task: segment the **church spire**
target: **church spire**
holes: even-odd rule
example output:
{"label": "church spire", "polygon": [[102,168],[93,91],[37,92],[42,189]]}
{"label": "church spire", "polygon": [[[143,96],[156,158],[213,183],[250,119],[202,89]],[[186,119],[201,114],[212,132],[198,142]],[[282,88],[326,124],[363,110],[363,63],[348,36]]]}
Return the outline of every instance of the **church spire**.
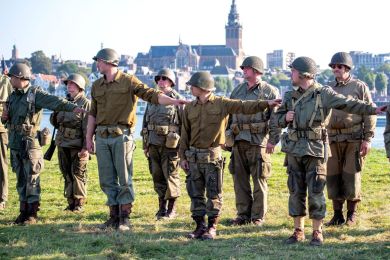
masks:
{"label": "church spire", "polygon": [[228,17],[228,26],[239,25],[239,14],[238,14],[235,2],[235,0],[232,0],[231,8]]}

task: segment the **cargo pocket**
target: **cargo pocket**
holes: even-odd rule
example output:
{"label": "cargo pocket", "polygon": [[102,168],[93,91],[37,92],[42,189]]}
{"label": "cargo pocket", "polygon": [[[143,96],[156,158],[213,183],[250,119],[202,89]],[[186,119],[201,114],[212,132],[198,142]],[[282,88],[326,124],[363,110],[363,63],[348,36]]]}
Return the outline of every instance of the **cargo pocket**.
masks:
{"label": "cargo pocket", "polygon": [[217,198],[219,197],[217,196],[221,193],[222,189],[222,179],[220,175],[221,170],[213,165],[209,168],[210,171],[208,175],[206,185],[207,185],[207,189],[208,197],[212,199]]}
{"label": "cargo pocket", "polygon": [[292,171],[288,169],[287,174],[288,172],[288,176],[287,185],[290,192],[290,193],[294,193],[295,192],[294,181],[294,175]]}
{"label": "cargo pocket", "polygon": [[169,153],[168,156],[168,174],[170,175],[174,175],[178,173],[177,169],[178,169],[179,164],[179,160],[178,153]]}
{"label": "cargo pocket", "polygon": [[204,188],[201,180],[202,176],[199,171],[198,172],[197,165],[194,163],[190,163],[190,168],[186,177],[186,186],[188,194],[191,198],[199,197],[204,196]]}
{"label": "cargo pocket", "polygon": [[258,167],[260,171],[259,174],[260,178],[269,178],[271,175],[271,167],[270,154],[265,153],[265,149],[261,149],[261,157],[258,162]]}
{"label": "cargo pocket", "polygon": [[313,182],[313,192],[315,193],[319,193],[323,192],[326,182],[326,175],[322,173],[317,168],[317,172],[315,174]]}
{"label": "cargo pocket", "polygon": [[43,158],[43,154],[41,149],[29,149],[28,152],[29,159],[31,163],[31,168],[32,172],[31,173],[32,175],[37,174],[38,174],[43,170],[44,164]]}

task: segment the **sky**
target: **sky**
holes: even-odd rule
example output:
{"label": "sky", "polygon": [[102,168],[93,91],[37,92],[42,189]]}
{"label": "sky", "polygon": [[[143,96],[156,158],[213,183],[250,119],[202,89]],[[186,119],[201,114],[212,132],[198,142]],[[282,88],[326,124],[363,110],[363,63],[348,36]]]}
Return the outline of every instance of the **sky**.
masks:
{"label": "sky", "polygon": [[[136,56],[138,52],[148,52],[151,45],[177,45],[180,39],[184,44],[225,45],[225,29],[232,0],[65,0],[0,0],[0,54],[7,59],[11,58],[12,45],[16,45],[19,51],[20,57],[30,57],[32,52],[42,49],[47,56],[57,54],[66,60],[75,59],[91,62],[101,45],[115,49],[118,53]],[[335,51],[361,51],[375,53],[390,53],[390,35],[388,29],[389,5],[386,1],[372,0],[368,1],[360,0],[351,1],[329,0],[235,0],[243,30],[243,47],[246,55],[257,55],[266,63],[266,54],[280,48],[288,52],[295,52],[297,56],[308,56],[314,59],[322,68],[326,67]]]}

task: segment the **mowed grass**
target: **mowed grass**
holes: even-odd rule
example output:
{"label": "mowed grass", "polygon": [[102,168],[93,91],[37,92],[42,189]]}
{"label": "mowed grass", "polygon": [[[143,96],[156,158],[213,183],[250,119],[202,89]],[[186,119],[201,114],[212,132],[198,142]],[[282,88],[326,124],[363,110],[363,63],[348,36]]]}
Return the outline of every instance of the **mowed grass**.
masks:
{"label": "mowed grass", "polygon": [[[39,223],[31,226],[16,226],[11,224],[18,214],[18,197],[15,188],[15,174],[9,171],[9,199],[6,210],[0,213],[0,259],[22,258],[39,259],[222,259],[390,259],[390,165],[385,156],[384,150],[372,150],[368,158],[363,175],[363,200],[359,207],[357,227],[350,228],[346,227],[328,228],[324,229],[325,243],[323,247],[310,247],[308,243],[311,235],[311,222],[307,220],[305,233],[308,239],[302,244],[286,246],[282,243],[293,231],[292,219],[288,215],[288,191],[286,185],[287,175],[283,165],[284,154],[278,151],[272,158],[273,174],[269,181],[269,208],[265,225],[261,227],[252,226],[234,227],[229,224],[229,220],[235,217],[234,195],[232,178],[226,168],[224,176],[224,203],[221,221],[218,227],[218,238],[213,241],[194,241],[186,238],[186,234],[195,228],[189,211],[190,201],[185,188],[185,176],[181,171],[182,185],[182,196],[179,201],[178,209],[179,217],[173,220],[156,221],[154,216],[158,206],[158,202],[144,156],[141,149],[137,147],[134,158],[134,180],[136,199],[131,216],[132,231],[124,233],[113,230],[101,231],[96,226],[105,221],[108,215],[108,209],[105,205],[106,197],[100,189],[98,179],[96,157],[89,162],[88,203],[83,214],[76,214],[63,211],[66,206],[66,201],[63,196],[63,180],[58,168],[57,158],[53,157],[51,162],[45,161],[45,169],[41,175],[42,197]],[[332,214],[330,201],[327,201],[328,215],[325,220],[329,220]],[[137,146],[142,147],[138,141]]]}

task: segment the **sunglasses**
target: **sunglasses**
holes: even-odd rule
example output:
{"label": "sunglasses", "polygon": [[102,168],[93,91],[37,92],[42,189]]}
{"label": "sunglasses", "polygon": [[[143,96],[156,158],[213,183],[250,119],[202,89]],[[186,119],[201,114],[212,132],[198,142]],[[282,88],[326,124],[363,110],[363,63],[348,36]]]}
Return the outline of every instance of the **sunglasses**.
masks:
{"label": "sunglasses", "polygon": [[159,80],[163,80],[164,81],[168,79],[166,76],[156,76],[156,80],[158,83]]}
{"label": "sunglasses", "polygon": [[338,64],[334,64],[330,66],[332,69],[339,68],[337,69],[341,69],[345,66]]}

